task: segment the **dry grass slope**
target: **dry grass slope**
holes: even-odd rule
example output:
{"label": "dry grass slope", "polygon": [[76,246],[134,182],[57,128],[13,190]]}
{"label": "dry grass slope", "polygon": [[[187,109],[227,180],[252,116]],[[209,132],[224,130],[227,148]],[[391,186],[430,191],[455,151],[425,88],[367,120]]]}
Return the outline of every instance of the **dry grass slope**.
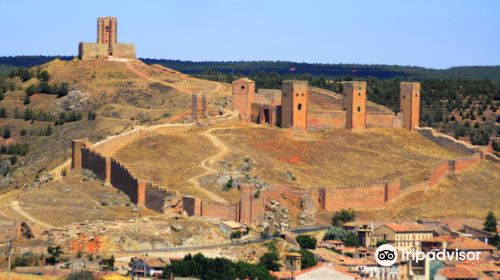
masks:
{"label": "dry grass slope", "polygon": [[[305,188],[346,184],[354,184],[383,179],[391,179],[404,176],[403,182],[404,186],[423,179],[428,171],[438,162],[444,159],[448,159],[462,155],[451,152],[429,141],[417,134],[402,130],[384,129],[370,129],[358,134],[342,129],[335,130],[322,134],[318,140],[308,141],[294,139],[282,130],[259,128],[217,130],[215,134],[231,148],[231,155],[225,159],[237,165],[235,159],[240,160],[248,155],[256,161],[256,167],[255,174],[273,183]],[[287,178],[284,174],[288,171],[295,175],[295,180]]]}
{"label": "dry grass slope", "polygon": [[205,158],[214,155],[217,151],[208,139],[199,135],[196,128],[194,131],[188,134],[152,135],[138,141],[120,150],[115,156],[119,160],[124,163],[128,167],[138,176],[163,185],[171,189],[177,190],[184,194],[194,195],[198,197],[204,198],[204,194],[186,182],[187,179],[204,171],[200,166],[200,162]]}

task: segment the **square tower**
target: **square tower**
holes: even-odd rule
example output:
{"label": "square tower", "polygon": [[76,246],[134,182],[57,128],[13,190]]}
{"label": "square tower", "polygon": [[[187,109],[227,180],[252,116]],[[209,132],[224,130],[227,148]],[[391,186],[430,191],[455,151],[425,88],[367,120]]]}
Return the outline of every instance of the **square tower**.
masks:
{"label": "square tower", "polygon": [[113,47],[117,42],[117,17],[98,17],[97,20],[97,44],[103,44],[108,45],[108,54],[111,55]]}
{"label": "square tower", "polygon": [[342,107],[346,112],[346,128],[353,129],[361,129],[366,127],[366,82],[362,81],[343,81],[343,94]]}
{"label": "square tower", "polygon": [[241,78],[232,82],[232,101],[233,111],[237,111],[242,119],[246,121],[250,120],[251,109],[251,105],[255,99],[255,82],[247,78]]}
{"label": "square tower", "polygon": [[203,119],[207,117],[207,102],[206,95],[200,93],[196,93],[192,95],[192,119],[194,120]]}
{"label": "square tower", "polygon": [[307,131],[307,112],[308,90],[308,85],[307,81],[290,80],[286,80],[282,82],[282,96],[281,100],[282,104],[282,116],[281,123],[283,128],[289,128],[291,127],[299,129],[303,131]]}
{"label": "square tower", "polygon": [[420,82],[401,82],[400,87],[400,108],[402,115],[402,128],[410,130],[415,130],[415,128],[419,126],[420,95]]}

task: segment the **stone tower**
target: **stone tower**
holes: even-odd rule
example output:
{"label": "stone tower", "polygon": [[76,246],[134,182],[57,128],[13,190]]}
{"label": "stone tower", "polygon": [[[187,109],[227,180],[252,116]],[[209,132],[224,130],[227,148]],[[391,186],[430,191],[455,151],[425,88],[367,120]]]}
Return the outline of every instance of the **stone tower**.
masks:
{"label": "stone tower", "polygon": [[343,84],[343,94],[342,106],[346,113],[346,128],[353,129],[360,129],[365,128],[366,124],[366,82],[362,81],[344,81]]}
{"label": "stone tower", "polygon": [[104,44],[108,45],[108,54],[111,55],[112,53],[113,47],[117,42],[117,17],[97,17],[97,44]]}
{"label": "stone tower", "polygon": [[206,95],[200,93],[196,93],[192,95],[192,119],[194,120],[203,119],[207,117],[207,102]]}
{"label": "stone tower", "polygon": [[76,140],[72,140],[72,150],[71,165],[71,169],[80,170],[82,167],[82,155],[81,150],[82,148],[86,148],[91,146],[91,143],[87,140],[89,139],[80,139]]}
{"label": "stone tower", "polygon": [[308,91],[308,85],[307,81],[290,80],[282,81],[282,116],[281,123],[283,128],[287,128],[292,127],[303,131],[307,131],[307,113]]}
{"label": "stone tower", "polygon": [[400,107],[402,115],[402,128],[410,130],[415,130],[415,128],[419,126],[420,95],[420,83],[416,82],[401,82],[400,87]]}
{"label": "stone tower", "polygon": [[255,99],[255,82],[247,78],[241,78],[232,82],[232,101],[233,111],[237,111],[242,119],[246,121],[250,120],[251,109],[251,105]]}

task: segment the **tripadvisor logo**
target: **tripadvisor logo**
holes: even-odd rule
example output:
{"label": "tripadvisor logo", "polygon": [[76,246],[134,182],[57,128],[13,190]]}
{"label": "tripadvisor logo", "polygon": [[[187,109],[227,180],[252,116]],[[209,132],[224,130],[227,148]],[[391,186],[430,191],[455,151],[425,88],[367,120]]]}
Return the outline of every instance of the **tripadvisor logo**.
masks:
{"label": "tripadvisor logo", "polygon": [[[399,252],[401,255],[400,259],[403,261],[414,261],[417,263],[421,261],[429,260],[450,261],[472,261],[479,260],[481,252],[473,251],[466,252],[464,251],[460,251],[457,249],[453,250],[449,250],[443,249],[426,252],[418,251],[414,248],[410,249],[412,250],[407,250]],[[398,252],[395,247],[389,244],[383,244],[376,249],[375,256],[376,262],[380,265],[385,267],[394,265],[398,259]]]}
{"label": "tripadvisor logo", "polygon": [[386,267],[391,266],[395,264],[398,258],[398,253],[394,246],[393,246],[389,244],[383,244],[376,249],[375,256],[376,262],[380,265]]}

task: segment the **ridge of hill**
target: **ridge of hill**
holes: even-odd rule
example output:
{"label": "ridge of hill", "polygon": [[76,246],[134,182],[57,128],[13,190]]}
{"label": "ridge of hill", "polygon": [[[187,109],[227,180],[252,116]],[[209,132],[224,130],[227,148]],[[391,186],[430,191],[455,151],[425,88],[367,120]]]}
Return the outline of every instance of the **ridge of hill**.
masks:
{"label": "ridge of hill", "polygon": [[[414,66],[387,65],[379,64],[328,64],[280,61],[186,61],[167,59],[141,58],[142,61],[148,64],[159,64],[182,72],[186,74],[198,74],[208,69],[212,69],[225,73],[238,73],[244,75],[248,75],[252,72],[275,72],[281,75],[290,74],[309,74],[315,76],[322,76],[328,78],[336,78],[348,76],[359,77],[367,77],[371,76],[380,79],[384,79],[398,77],[408,79],[421,79],[428,78],[451,79],[463,78],[466,79],[490,79],[494,81],[500,81],[500,66],[458,66],[445,69],[436,69]],[[57,58],[63,60],[71,60],[75,57],[69,56],[4,56],[0,58],[0,73],[10,70],[17,67],[30,67],[46,63]]]}

